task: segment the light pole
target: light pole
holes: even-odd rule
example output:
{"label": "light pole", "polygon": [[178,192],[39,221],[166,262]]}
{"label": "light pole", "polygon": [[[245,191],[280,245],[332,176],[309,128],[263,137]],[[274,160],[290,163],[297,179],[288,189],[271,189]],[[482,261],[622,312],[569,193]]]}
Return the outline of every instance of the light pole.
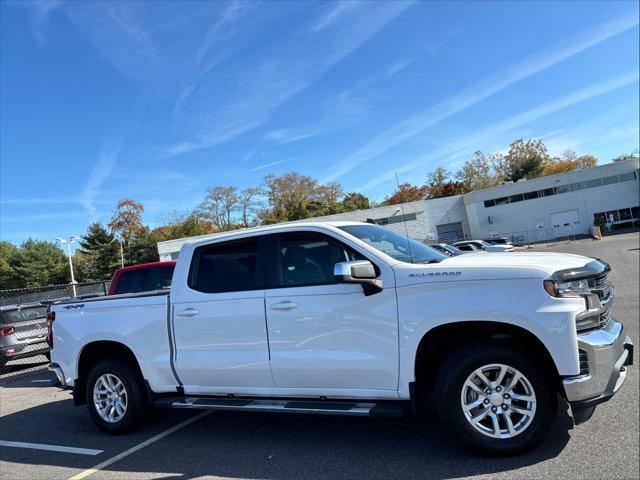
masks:
{"label": "light pole", "polygon": [[76,285],[73,268],[71,252],[70,248],[70,244],[76,241],[78,237],[72,236],[68,239],[64,239],[59,237],[55,239],[61,244],[66,244],[67,248],[68,258],[70,270],[73,295],[75,297],[77,296]]}

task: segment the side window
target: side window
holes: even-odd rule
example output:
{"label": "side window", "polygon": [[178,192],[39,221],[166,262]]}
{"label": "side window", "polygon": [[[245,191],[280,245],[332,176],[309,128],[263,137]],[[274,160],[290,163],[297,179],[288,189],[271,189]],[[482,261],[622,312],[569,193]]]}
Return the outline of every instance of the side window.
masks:
{"label": "side window", "polygon": [[189,278],[189,288],[207,293],[216,293],[253,290],[263,288],[263,282],[259,275],[258,261],[259,243],[258,237],[221,244],[216,244],[197,248],[194,253]]}
{"label": "side window", "polygon": [[149,269],[142,268],[142,269],[129,270],[124,272],[119,276],[115,294],[130,293],[136,293],[146,291],[148,281]]}
{"label": "side window", "polygon": [[170,287],[171,285],[172,278],[175,267],[173,266],[169,266],[167,267],[158,267],[151,269],[152,271],[150,278],[150,285],[149,290],[161,290]]}
{"label": "side window", "polygon": [[277,255],[277,286],[294,286],[334,284],[334,267],[336,263],[364,259],[362,255],[337,241],[325,235],[313,233],[287,233],[279,235],[279,245]]}
{"label": "side window", "polygon": [[469,244],[461,244],[463,245],[458,245],[457,248],[463,251],[474,251],[474,248]]}

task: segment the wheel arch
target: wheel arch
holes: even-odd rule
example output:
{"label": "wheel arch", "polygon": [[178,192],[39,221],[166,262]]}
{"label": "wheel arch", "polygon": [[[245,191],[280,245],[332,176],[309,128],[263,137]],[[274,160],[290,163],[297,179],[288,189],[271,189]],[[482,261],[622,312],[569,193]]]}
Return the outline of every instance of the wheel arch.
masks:
{"label": "wheel arch", "polygon": [[436,377],[444,359],[451,351],[466,343],[488,340],[501,341],[527,354],[533,355],[540,359],[542,370],[555,389],[561,387],[559,373],[553,358],[544,343],[532,332],[520,326],[496,321],[464,321],[444,324],[427,331],[419,342],[414,363],[414,376],[415,386],[411,389],[418,394],[431,392],[434,387]]}
{"label": "wheel arch", "polygon": [[78,356],[77,367],[77,377],[74,383],[74,401],[75,405],[80,405],[85,403],[85,390],[87,378],[92,368],[100,361],[106,358],[119,358],[124,360],[133,368],[134,372],[143,382],[148,396],[150,392],[148,384],[144,378],[139,362],[130,347],[121,342],[110,340],[99,340],[90,342],[84,345]]}

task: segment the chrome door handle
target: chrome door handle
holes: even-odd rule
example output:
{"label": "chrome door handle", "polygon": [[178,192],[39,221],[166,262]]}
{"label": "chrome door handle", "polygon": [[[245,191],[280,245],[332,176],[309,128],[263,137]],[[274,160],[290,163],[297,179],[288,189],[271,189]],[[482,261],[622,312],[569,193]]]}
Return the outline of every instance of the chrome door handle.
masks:
{"label": "chrome door handle", "polygon": [[192,317],[199,314],[199,310],[192,308],[188,308],[177,312],[178,317],[179,316],[186,317]]}
{"label": "chrome door handle", "polygon": [[271,304],[270,307],[273,310],[289,310],[298,307],[298,304],[293,302],[287,301],[283,301],[275,304]]}

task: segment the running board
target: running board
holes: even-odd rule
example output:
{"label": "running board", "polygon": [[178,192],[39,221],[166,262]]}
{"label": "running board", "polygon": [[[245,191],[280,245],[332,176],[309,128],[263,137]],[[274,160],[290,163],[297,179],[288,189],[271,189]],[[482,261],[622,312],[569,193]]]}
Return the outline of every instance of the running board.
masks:
{"label": "running board", "polygon": [[262,412],[299,413],[323,415],[368,416],[396,417],[403,416],[407,402],[394,401],[380,402],[340,402],[309,400],[246,399],[199,397],[161,397],[154,402],[155,406],[161,408],[215,410]]}

